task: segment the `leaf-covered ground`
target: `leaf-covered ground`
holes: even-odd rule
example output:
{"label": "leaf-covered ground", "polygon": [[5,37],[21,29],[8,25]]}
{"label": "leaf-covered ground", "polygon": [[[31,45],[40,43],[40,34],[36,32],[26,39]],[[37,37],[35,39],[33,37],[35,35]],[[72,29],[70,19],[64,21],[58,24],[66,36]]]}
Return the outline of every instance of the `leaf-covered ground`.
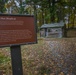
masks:
{"label": "leaf-covered ground", "polygon": [[[23,69],[23,74],[26,75],[76,75],[76,57],[75,59],[76,55],[76,38],[65,38],[67,39],[63,38],[64,39],[60,38],[62,39],[50,38],[52,39],[46,38],[48,39],[39,39],[37,44],[27,45],[25,45],[21,46],[22,59]],[[4,54],[6,56],[10,57],[10,52],[9,48],[0,48],[0,53]],[[11,69],[9,65],[8,67],[9,63],[8,62],[7,66],[3,66],[6,67],[6,71],[7,71]],[[11,75],[11,73],[10,72],[12,71],[9,71],[7,74],[4,75]]]}
{"label": "leaf-covered ground", "polygon": [[72,38],[73,39],[68,39],[69,38],[65,39],[47,39],[41,40],[37,43],[39,44],[34,45],[24,46],[22,46],[22,51],[23,65],[24,75],[76,75],[76,70],[75,72],[76,68],[76,57],[75,59],[76,55],[76,39]]}

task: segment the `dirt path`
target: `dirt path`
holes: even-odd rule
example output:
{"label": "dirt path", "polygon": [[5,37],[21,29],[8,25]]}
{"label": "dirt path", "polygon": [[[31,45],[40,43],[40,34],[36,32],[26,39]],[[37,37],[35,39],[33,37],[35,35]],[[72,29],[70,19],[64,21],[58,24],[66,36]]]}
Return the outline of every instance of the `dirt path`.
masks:
{"label": "dirt path", "polygon": [[58,71],[59,72],[62,73],[60,72],[64,73],[59,75],[76,75],[76,70],[75,72],[76,66],[76,38],[65,38],[67,39],[64,38],[62,39],[46,39],[46,43],[47,43],[49,47],[49,51],[51,58],[53,61],[55,68],[54,72],[55,70],[54,74],[55,73],[57,72],[57,75],[58,75]]}

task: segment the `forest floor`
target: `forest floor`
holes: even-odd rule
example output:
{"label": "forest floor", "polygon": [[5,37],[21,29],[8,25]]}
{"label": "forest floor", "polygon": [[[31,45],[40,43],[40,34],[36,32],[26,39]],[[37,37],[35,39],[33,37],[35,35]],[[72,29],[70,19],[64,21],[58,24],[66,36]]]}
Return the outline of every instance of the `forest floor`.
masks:
{"label": "forest floor", "polygon": [[[23,75],[76,75],[76,40],[75,36],[71,38],[42,38],[38,37],[38,43],[36,44],[29,45],[25,45],[21,46],[22,61],[23,69]],[[8,61],[4,60],[3,60],[4,62],[0,64],[0,71],[2,71],[3,70],[5,74],[6,75],[12,75],[11,67],[10,52],[10,48],[8,47],[4,48],[0,48],[0,54],[1,54],[6,57],[8,57],[9,60]],[[70,34],[74,35],[73,34],[73,32],[70,32],[69,36],[71,36]]]}

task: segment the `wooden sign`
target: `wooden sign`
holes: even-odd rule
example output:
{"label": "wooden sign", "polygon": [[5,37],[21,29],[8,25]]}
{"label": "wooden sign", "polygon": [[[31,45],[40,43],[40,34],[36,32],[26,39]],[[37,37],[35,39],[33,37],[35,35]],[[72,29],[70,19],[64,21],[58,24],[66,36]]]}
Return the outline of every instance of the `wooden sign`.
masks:
{"label": "wooden sign", "polygon": [[34,16],[26,15],[14,15],[0,14],[0,46],[9,46],[23,44],[27,44],[36,43],[37,42],[36,33],[36,29]]}

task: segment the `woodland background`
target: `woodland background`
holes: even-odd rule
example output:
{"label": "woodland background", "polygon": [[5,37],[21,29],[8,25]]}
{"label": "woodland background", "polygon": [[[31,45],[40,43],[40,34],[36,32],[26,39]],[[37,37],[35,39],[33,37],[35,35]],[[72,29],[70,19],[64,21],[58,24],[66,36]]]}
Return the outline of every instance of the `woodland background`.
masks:
{"label": "woodland background", "polygon": [[[38,37],[38,43],[33,45],[26,45],[21,46],[22,50],[21,49],[22,56],[23,70],[23,74],[26,75],[76,75],[76,35],[75,37],[71,36],[71,38],[67,37],[69,38],[41,38],[39,35],[39,33],[36,34],[38,34],[37,39]],[[30,15],[34,15],[35,17],[37,28],[38,32],[40,29],[41,25],[45,24],[45,23],[47,24],[55,22],[60,22],[62,19],[66,26],[67,31],[68,30],[70,30],[70,34],[69,32],[68,35],[72,34],[76,34],[76,4],[76,0],[0,0],[0,13],[3,14],[17,14]],[[11,63],[10,48],[8,47],[4,47],[6,48],[0,48],[0,75],[12,75],[12,68]],[[71,29],[75,31],[73,32],[71,30]]]}

